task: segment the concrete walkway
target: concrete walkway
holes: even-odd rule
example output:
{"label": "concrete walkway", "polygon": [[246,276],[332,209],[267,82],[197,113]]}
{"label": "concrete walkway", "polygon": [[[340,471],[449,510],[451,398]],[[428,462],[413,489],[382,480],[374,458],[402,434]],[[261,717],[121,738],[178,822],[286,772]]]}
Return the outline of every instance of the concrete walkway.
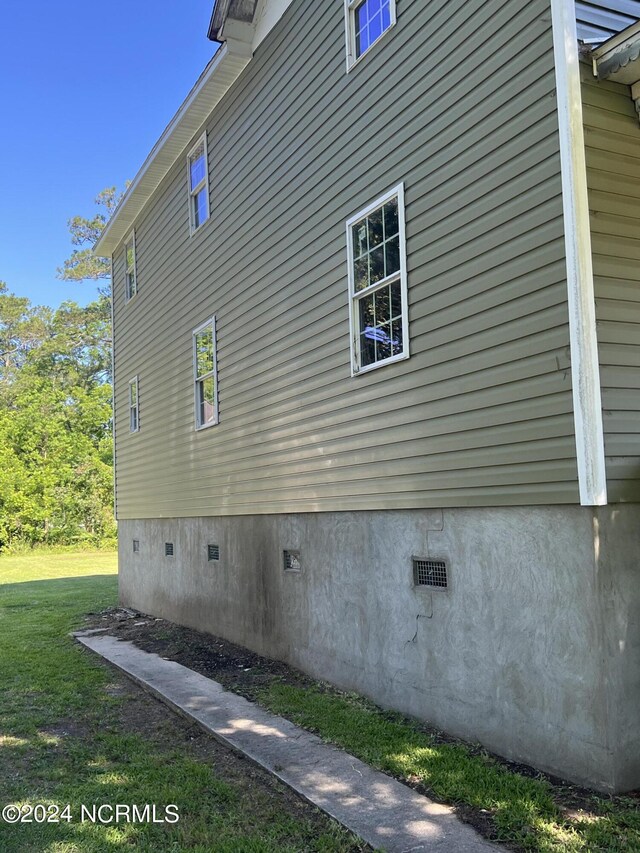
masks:
{"label": "concrete walkway", "polygon": [[226,690],[218,683],[176,663],[138,649],[131,643],[93,632],[77,632],[78,641],[107,660],[174,709],[197,722],[224,744],[244,754],[376,848],[395,853],[414,851],[436,851],[440,853],[477,853],[498,849],[458,819],[450,808],[437,804],[346,753],[321,741],[318,737]]}

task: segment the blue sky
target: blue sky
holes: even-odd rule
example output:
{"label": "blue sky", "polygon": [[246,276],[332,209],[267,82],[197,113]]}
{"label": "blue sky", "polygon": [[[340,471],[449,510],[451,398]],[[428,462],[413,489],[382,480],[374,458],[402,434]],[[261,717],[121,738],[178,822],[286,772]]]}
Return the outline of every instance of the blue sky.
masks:
{"label": "blue sky", "polygon": [[57,3],[35,1],[4,3],[0,60],[0,188],[0,280],[6,281],[10,290],[39,304],[56,305],[69,297],[83,303],[94,297],[94,284],[63,283],[55,278],[56,269],[72,251],[66,223],[71,216],[94,214],[93,198],[103,188],[132,178],[216,49],[206,36],[214,0],[153,0],[111,0],[107,4],[73,0]]}

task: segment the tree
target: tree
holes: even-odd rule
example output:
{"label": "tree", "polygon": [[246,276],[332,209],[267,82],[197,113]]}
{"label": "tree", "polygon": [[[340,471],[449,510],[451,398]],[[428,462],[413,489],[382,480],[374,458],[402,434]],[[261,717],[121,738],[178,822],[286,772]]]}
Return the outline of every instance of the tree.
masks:
{"label": "tree", "polygon": [[[71,257],[64,261],[63,267],[57,269],[57,277],[66,281],[102,280],[110,278],[110,263],[108,259],[96,257],[93,253],[93,246],[97,241],[109,219],[125,193],[118,192],[115,186],[104,189],[95,199],[95,203],[101,210],[90,219],[80,216],[76,216],[67,221],[73,245],[82,247],[73,251]],[[110,288],[99,288],[99,294],[108,296]]]}
{"label": "tree", "polygon": [[57,310],[31,307],[29,300],[10,294],[4,284],[0,291],[0,341],[6,354],[0,365],[0,547],[19,541],[24,543],[95,542],[116,534],[112,511],[112,459],[110,361],[108,301],[103,297],[84,308],[72,302],[63,303]]}
{"label": "tree", "polygon": [[0,388],[9,383],[24,362],[30,350],[41,342],[46,333],[45,328],[51,317],[51,310],[41,307],[32,307],[29,300],[10,293],[5,282],[0,281]]}

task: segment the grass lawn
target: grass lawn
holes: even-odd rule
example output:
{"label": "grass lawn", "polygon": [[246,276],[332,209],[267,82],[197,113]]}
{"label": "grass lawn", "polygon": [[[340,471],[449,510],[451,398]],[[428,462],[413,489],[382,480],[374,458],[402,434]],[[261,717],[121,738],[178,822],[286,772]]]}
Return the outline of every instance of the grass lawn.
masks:
{"label": "grass lawn", "polygon": [[[46,804],[48,816],[62,818],[59,823],[10,824],[0,819],[0,852],[50,851],[54,853],[135,850],[157,853],[186,850],[204,853],[267,853],[271,851],[354,851],[366,849],[343,829],[258,770],[164,707],[75,644],[68,634],[88,611],[97,611],[116,604],[116,554],[103,552],[50,554],[38,553],[0,557],[0,804]],[[163,818],[165,805],[176,804],[179,817],[178,823],[96,823],[80,821],[81,805],[157,805],[156,817]],[[72,820],[62,817],[67,803]]]}
{"label": "grass lawn", "polygon": [[481,811],[491,822],[495,839],[513,844],[517,849],[542,853],[582,853],[586,851],[640,851],[640,801],[630,797],[602,797],[572,788],[551,785],[544,777],[532,778],[513,771],[481,750],[473,750],[463,743],[444,743],[401,715],[385,712],[360,697],[317,687],[305,688],[284,684],[274,683],[256,693],[255,698],[266,707],[345,749],[373,766],[418,785],[444,802]]}

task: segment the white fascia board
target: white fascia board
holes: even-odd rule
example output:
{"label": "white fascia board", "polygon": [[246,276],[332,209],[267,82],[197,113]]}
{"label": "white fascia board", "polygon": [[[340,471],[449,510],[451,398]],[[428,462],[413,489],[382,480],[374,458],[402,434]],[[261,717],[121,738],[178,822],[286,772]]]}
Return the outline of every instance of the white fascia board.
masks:
{"label": "white fascia board", "polygon": [[551,0],[562,182],[573,400],[580,502],[584,506],[606,505],[607,497],[601,391],[597,339],[587,180],[575,7],[574,0]]}
{"label": "white fascia board", "polygon": [[607,79],[626,85],[635,85],[640,79],[640,21],[613,37],[592,52],[592,57],[594,74],[600,79]]}
{"label": "white fascia board", "polygon": [[111,255],[120,242],[131,229],[135,220],[155,190],[208,118],[215,107],[230,88],[251,59],[251,46],[244,43],[225,43],[219,48],[188,96],[146,159],[93,249],[95,255],[106,257]]}

